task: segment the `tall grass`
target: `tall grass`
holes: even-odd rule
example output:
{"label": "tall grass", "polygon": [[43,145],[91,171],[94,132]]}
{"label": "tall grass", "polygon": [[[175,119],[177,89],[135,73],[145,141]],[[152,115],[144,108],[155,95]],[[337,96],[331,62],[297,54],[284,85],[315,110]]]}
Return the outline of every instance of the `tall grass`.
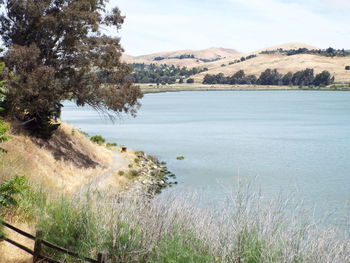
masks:
{"label": "tall grass", "polygon": [[[150,200],[138,195],[125,195],[105,196],[98,193],[91,193],[87,196],[76,197],[72,200],[61,198],[46,203],[38,216],[38,227],[43,230],[45,238],[61,246],[69,248],[82,254],[94,257],[98,251],[107,251],[112,262],[125,262],[170,263],[177,262],[214,263],[218,262],[227,263],[239,262],[250,263],[293,263],[310,262],[321,263],[325,262],[340,263],[350,263],[350,233],[333,227],[328,228],[321,222],[317,222],[302,211],[301,207],[292,200],[279,198],[267,201],[261,195],[252,193],[248,190],[242,190],[231,194],[219,208],[200,208],[194,205],[196,198],[188,194],[164,194],[162,198]],[[55,257],[62,258],[57,253]]]}

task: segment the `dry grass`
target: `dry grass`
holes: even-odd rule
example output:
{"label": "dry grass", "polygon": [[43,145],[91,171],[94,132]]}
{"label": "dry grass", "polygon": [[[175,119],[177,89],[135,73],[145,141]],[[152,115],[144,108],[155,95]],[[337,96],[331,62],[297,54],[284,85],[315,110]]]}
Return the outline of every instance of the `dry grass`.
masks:
{"label": "dry grass", "polygon": [[335,58],[309,54],[302,54],[290,56],[279,54],[269,55],[259,54],[256,58],[250,59],[240,63],[229,65],[222,67],[218,66],[210,68],[208,72],[204,72],[197,75],[193,78],[200,83],[206,74],[215,74],[222,73],[226,75],[232,75],[240,70],[244,70],[246,74],[252,74],[258,77],[260,73],[267,69],[267,68],[276,69],[281,73],[285,74],[289,72],[294,72],[308,68],[313,68],[316,74],[326,70],[335,76],[335,82],[350,82],[350,74],[345,70],[345,66],[349,64],[349,58],[345,57],[333,57]]}
{"label": "dry grass", "polygon": [[[80,209],[86,218],[89,219],[87,232],[79,242],[85,245],[89,243],[92,247],[84,247],[85,251],[98,250],[106,247],[115,262],[198,262],[189,260],[176,261],[183,257],[195,258],[204,251],[217,262],[227,263],[238,262],[267,263],[294,263],[299,262],[330,263],[347,263],[350,259],[350,238],[349,233],[326,227],[324,223],[316,221],[301,209],[301,205],[291,200],[284,198],[279,198],[272,200],[267,200],[260,195],[251,192],[248,187],[243,190],[232,192],[223,203],[215,208],[199,208],[193,204],[197,203],[197,196],[190,192],[174,193],[169,193],[160,199],[149,200],[139,195],[101,195],[85,197],[71,201],[71,209]],[[54,237],[53,229],[59,229],[48,213],[42,225],[48,228],[44,230]],[[59,220],[58,224],[73,226],[81,219],[72,217],[62,222],[62,216],[58,217],[60,206],[53,213]],[[67,213],[67,203],[64,203],[62,213]],[[175,240],[169,243],[164,246],[164,240]],[[200,262],[213,263],[214,261],[205,260]],[[79,229],[84,229],[83,225],[79,225]],[[50,222],[50,227],[44,222]],[[82,239],[89,238],[90,242]],[[177,247],[178,243],[184,246]],[[168,259],[163,261],[162,256]],[[72,234],[67,231],[66,235]]]}
{"label": "dry grass", "polygon": [[[215,74],[222,73],[226,75],[232,75],[240,70],[244,70],[246,74],[252,74],[259,77],[260,73],[268,68],[275,69],[284,74],[290,71],[294,72],[308,68],[315,68],[315,73],[319,73],[327,69],[331,74],[335,76],[335,81],[340,83],[344,82],[346,83],[350,82],[350,76],[349,72],[345,70],[345,66],[349,65],[349,57],[333,57],[335,58],[308,54],[303,54],[288,56],[280,54],[268,55],[259,54],[260,51],[271,50],[275,50],[279,48],[286,50],[302,48],[317,49],[316,47],[301,43],[287,43],[271,47],[263,48],[259,50],[245,54],[236,51],[232,49],[214,48],[196,51],[190,50],[184,50],[169,52],[163,52],[135,57],[127,55],[123,55],[124,60],[129,63],[164,64],[173,65],[183,67],[205,67],[210,70],[194,76],[196,82],[200,84],[206,74]],[[153,60],[156,56],[172,57],[182,54],[193,54],[198,58],[205,58],[209,59],[216,58],[221,58],[220,60],[206,63],[192,59],[166,59],[158,61]],[[229,63],[244,56],[250,55],[257,53],[258,57],[239,63],[231,65]],[[226,66],[221,67],[222,63]]]}
{"label": "dry grass", "polygon": [[104,147],[94,144],[87,138],[67,124],[63,123],[50,141],[45,141],[31,138],[20,131],[16,126],[11,132],[12,139],[3,146],[8,150],[8,154],[0,154],[0,160],[3,164],[0,171],[0,182],[15,175],[25,175],[32,184],[39,185],[46,189],[61,193],[71,193],[80,186],[87,183],[90,178],[106,169],[110,165],[112,153]]}
{"label": "dry grass", "polygon": [[[234,58],[242,54],[242,53],[232,49],[216,48],[209,48],[202,50],[182,50],[166,52],[160,52],[152,54],[134,57],[129,55],[123,55],[123,60],[128,63],[143,63],[148,64],[152,63],[157,64],[168,64],[183,67],[183,66],[188,67],[206,67],[208,63],[196,60],[200,59],[211,59],[222,58],[220,59],[229,58]],[[154,61],[154,57],[174,57],[179,56],[185,54],[191,54],[195,55],[196,59],[166,59],[158,61]]]}

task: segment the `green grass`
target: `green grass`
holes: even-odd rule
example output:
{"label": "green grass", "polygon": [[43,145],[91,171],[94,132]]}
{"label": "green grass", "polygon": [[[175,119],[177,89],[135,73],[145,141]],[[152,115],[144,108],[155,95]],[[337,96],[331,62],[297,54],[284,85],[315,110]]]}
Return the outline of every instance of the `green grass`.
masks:
{"label": "green grass", "polygon": [[174,235],[167,236],[161,240],[159,246],[151,257],[147,262],[150,263],[191,263],[189,262],[198,263],[213,263],[218,262],[213,255],[208,252],[208,247],[205,247],[202,242],[194,237],[190,234],[179,231],[175,231]]}

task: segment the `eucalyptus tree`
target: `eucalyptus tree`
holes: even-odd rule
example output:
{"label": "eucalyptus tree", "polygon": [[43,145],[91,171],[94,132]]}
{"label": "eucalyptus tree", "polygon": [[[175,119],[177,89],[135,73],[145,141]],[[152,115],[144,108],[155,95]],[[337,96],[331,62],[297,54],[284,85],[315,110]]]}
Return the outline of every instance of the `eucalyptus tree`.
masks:
{"label": "eucalyptus tree", "polygon": [[[6,99],[3,105],[8,115],[21,121],[36,135],[48,138],[57,127],[52,121],[60,116],[62,106],[61,101],[67,99],[74,99],[79,106],[89,105],[102,112],[126,113],[135,114],[139,105],[139,100],[142,96],[140,89],[134,85],[128,75],[132,72],[131,67],[121,61],[123,49],[118,36],[111,36],[108,32],[118,32],[125,19],[118,8],[108,9],[106,0],[0,0],[1,9],[0,22],[0,33],[4,44],[6,48],[4,58],[7,67],[6,72],[6,84],[7,90]],[[108,79],[108,84],[102,84],[101,74]]]}

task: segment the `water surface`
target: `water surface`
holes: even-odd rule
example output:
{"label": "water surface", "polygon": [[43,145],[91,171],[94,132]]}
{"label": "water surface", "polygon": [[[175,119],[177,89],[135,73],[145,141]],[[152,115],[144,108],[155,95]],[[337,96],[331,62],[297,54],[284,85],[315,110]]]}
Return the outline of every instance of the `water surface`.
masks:
{"label": "water surface", "polygon": [[[110,141],[152,154],[167,162],[169,169],[175,173],[179,182],[178,188],[205,189],[206,198],[212,200],[220,199],[224,194],[226,186],[236,184],[238,178],[249,180],[267,196],[283,192],[294,192],[318,213],[335,209],[343,211],[350,199],[350,92],[306,91],[211,91],[209,92],[189,92],[146,94],[142,101],[142,106],[136,118],[125,116],[113,123],[88,107],[78,108],[71,102],[66,102],[62,115],[63,120],[92,135],[100,134]],[[178,155],[183,155],[186,159],[182,161],[175,160]],[[346,214],[336,212],[337,218]]]}

